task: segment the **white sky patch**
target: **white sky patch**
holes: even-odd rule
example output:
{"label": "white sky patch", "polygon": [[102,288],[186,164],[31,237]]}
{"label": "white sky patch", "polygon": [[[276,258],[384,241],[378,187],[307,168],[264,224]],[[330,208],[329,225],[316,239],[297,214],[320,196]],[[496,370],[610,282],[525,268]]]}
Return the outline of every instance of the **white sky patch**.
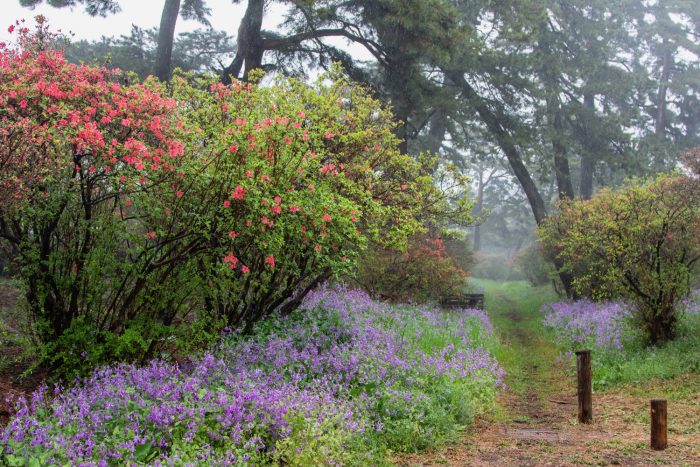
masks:
{"label": "white sky patch", "polygon": [[[64,32],[73,32],[76,39],[96,40],[104,36],[128,35],[133,24],[145,29],[159,26],[164,0],[120,0],[121,12],[105,17],[92,17],[86,14],[82,6],[71,8],[54,8],[44,4],[32,9],[21,7],[18,0],[0,0],[0,17],[2,21],[0,32],[0,40],[6,41],[10,38],[6,28],[18,19],[32,20],[34,16],[41,14],[47,18],[53,30],[60,29]],[[208,0],[207,5],[213,10],[209,19],[214,29],[226,31],[230,35],[235,36],[246,6],[245,2],[235,5],[229,0]],[[285,11],[284,7],[274,4],[267,10],[263,28],[274,29],[281,19]],[[176,28],[176,34],[195,30],[203,26],[195,21],[187,21],[179,17]]]}
{"label": "white sky patch", "polygon": [[[52,30],[60,30],[64,33],[74,33],[73,40],[97,40],[103,37],[115,37],[129,34],[133,24],[145,30],[159,26],[164,0],[120,0],[121,12],[105,17],[92,17],[84,12],[84,8],[80,5],[74,8],[53,8],[44,3],[33,9],[21,7],[18,0],[0,0],[0,42],[9,42],[13,37],[7,31],[8,27],[16,21],[24,18],[31,29],[33,25],[33,18],[40,14],[46,17]],[[229,0],[208,0],[207,5],[212,11],[209,20],[214,29],[224,31],[230,36],[235,37],[241,20],[245,12],[246,2],[234,4]],[[357,59],[373,61],[374,57],[363,47],[340,38],[327,38],[323,41],[344,50]],[[288,7],[272,2],[266,9],[263,25],[263,29],[276,30],[284,17]],[[176,34],[192,31],[205,26],[193,20],[185,20],[179,17],[176,27]]]}

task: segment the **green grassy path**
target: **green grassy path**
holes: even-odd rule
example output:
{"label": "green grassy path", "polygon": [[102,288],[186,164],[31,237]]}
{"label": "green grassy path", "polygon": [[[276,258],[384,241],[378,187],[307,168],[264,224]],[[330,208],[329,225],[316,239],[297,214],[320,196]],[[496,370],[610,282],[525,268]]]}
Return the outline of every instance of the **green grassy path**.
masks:
{"label": "green grassy path", "polygon": [[556,381],[561,380],[562,371],[557,362],[558,352],[549,334],[542,325],[541,305],[558,299],[550,286],[534,288],[525,282],[498,282],[478,279],[473,281],[484,290],[486,298],[485,307],[493,323],[502,345],[497,352],[497,358],[507,372],[506,382],[510,396],[500,405],[497,418],[502,421],[517,421],[523,423],[534,423],[532,416],[536,414],[542,419],[543,403],[557,387]]}
{"label": "green grassy path", "polygon": [[700,435],[695,428],[700,415],[700,393],[678,400],[672,400],[674,419],[670,421],[670,447],[664,451],[649,450],[649,394],[668,394],[671,386],[698,387],[700,375],[686,375],[666,382],[653,380],[642,385],[622,386],[600,392],[594,387],[593,424],[578,424],[575,372],[570,361],[559,361],[559,352],[550,334],[542,325],[541,305],[559,299],[550,287],[533,288],[525,282],[498,282],[472,278],[473,283],[485,292],[485,306],[501,344],[496,350],[496,356],[506,371],[507,390],[499,396],[498,408],[494,416],[483,417],[468,429],[459,443],[428,453],[401,458],[396,464],[407,467],[449,465],[462,466],[598,466],[618,465],[633,466],[661,465],[700,466]]}

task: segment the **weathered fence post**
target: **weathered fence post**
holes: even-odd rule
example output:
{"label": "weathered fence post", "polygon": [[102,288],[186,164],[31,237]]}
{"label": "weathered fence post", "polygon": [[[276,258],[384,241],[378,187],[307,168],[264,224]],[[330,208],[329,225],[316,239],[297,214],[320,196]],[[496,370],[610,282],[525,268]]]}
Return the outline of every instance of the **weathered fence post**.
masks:
{"label": "weathered fence post", "polygon": [[578,385],[578,421],[581,423],[592,423],[592,383],[591,360],[591,354],[590,350],[576,351],[577,363]]}
{"label": "weathered fence post", "polygon": [[655,450],[664,450],[667,446],[667,400],[653,399],[651,402],[651,448]]}

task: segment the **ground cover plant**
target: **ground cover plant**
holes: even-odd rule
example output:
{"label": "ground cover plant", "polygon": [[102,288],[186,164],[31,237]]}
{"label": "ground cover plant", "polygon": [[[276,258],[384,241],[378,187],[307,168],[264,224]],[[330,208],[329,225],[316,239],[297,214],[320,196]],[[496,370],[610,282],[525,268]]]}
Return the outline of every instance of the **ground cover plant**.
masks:
{"label": "ground cover plant", "polygon": [[700,373],[700,291],[695,291],[688,298],[678,305],[678,337],[672,341],[656,346],[646,346],[644,333],[636,326],[632,305],[610,301],[595,302],[588,300],[555,302],[543,306],[545,326],[552,330],[558,347],[570,358],[575,350],[589,349],[593,351],[593,373],[595,382],[600,386],[645,382],[657,377],[665,379],[688,373]]}
{"label": "ground cover plant", "polygon": [[364,292],[338,287],[324,287],[307,296],[302,312],[261,321],[249,337],[232,331],[214,349],[181,365],[155,360],[144,366],[122,364],[100,368],[74,387],[38,390],[29,401],[19,401],[16,414],[0,437],[1,453],[9,464],[64,462],[104,465],[128,462],[170,463],[196,462],[221,465],[283,463],[287,465],[334,464],[363,464],[386,461],[386,450],[413,451],[435,446],[450,438],[475,415],[492,408],[497,391],[502,387],[503,372],[491,353],[495,343],[487,315],[475,309],[452,314],[413,306],[393,306],[372,300]]}

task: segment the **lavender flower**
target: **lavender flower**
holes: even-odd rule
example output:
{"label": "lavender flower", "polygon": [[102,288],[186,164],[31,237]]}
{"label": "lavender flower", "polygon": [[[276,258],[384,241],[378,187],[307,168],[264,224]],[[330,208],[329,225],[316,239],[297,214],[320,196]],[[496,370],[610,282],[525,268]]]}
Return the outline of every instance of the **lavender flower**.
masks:
{"label": "lavender flower", "polygon": [[[463,385],[474,390],[463,395],[476,407],[486,407],[503,383],[503,371],[485,346],[493,328],[484,313],[473,309],[461,314],[448,314],[435,309],[391,305],[371,300],[366,293],[341,287],[324,286],[308,295],[299,314],[270,319],[248,337],[234,331],[226,334],[214,349],[182,365],[155,360],[143,367],[124,364],[98,368],[91,377],[68,389],[56,388],[52,399],[43,387],[27,401],[20,398],[14,418],[0,434],[0,453],[26,458],[40,456],[43,463],[63,463],[97,465],[140,461],[157,465],[193,464],[234,465],[238,462],[265,464],[310,448],[308,441],[298,440],[298,422],[313,433],[314,439],[339,437],[345,439],[383,431],[392,420],[412,417],[425,437],[433,436],[427,410],[415,411],[429,403],[437,385]],[[342,446],[334,451],[324,448],[317,453],[328,463],[342,464]]]}
{"label": "lavender flower", "polygon": [[588,300],[581,300],[573,302],[568,301],[552,303],[543,307],[545,314],[544,325],[554,330],[557,342],[570,350],[574,350],[586,345],[608,350],[622,349],[627,320],[631,317],[631,312],[626,305],[616,302],[604,302],[598,303]]}

